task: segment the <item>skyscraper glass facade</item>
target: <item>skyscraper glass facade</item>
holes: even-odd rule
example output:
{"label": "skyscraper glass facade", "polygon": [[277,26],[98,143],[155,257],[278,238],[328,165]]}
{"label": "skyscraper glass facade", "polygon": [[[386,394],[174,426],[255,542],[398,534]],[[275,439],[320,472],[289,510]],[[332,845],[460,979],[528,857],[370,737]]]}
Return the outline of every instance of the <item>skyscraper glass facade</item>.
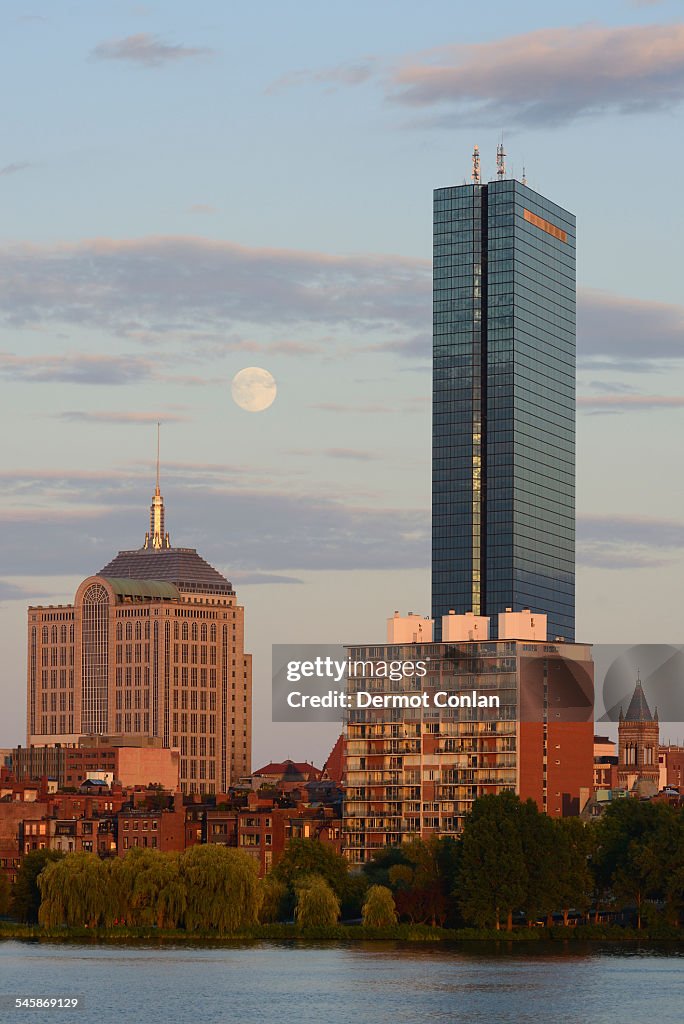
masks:
{"label": "skyscraper glass facade", "polygon": [[442,616],[452,610],[493,616],[507,608],[547,612],[550,638],[574,639],[575,487],[575,217],[516,180],[504,179],[489,183],[443,188],[434,193],[433,457],[432,610],[438,639]]}

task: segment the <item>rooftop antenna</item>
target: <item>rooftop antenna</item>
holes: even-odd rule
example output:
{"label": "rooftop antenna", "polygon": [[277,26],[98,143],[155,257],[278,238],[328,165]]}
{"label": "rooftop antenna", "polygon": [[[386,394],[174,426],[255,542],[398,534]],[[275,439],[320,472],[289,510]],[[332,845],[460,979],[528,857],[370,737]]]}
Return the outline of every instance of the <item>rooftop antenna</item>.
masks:
{"label": "rooftop antenna", "polygon": [[475,144],[472,156],[472,173],[471,177],[473,184],[477,185],[481,184],[480,158],[479,149]]}
{"label": "rooftop antenna", "polygon": [[505,155],[503,143],[502,141],[497,147],[497,155],[496,159],[497,167],[497,176],[499,180],[503,180],[506,172],[505,167]]}
{"label": "rooftop antenna", "polygon": [[159,494],[160,482],[160,421],[157,421],[157,449],[156,472],[156,493]]}
{"label": "rooftop antenna", "polygon": [[156,485],[150,509],[150,530],[146,533],[143,548],[157,550],[171,547],[169,533],[165,531],[165,515],[164,502],[160,492],[160,421],[157,421],[157,447],[156,470]]}
{"label": "rooftop antenna", "polygon": [[527,182],[526,171],[525,165],[523,165],[522,172],[522,184],[526,186],[527,186]]}

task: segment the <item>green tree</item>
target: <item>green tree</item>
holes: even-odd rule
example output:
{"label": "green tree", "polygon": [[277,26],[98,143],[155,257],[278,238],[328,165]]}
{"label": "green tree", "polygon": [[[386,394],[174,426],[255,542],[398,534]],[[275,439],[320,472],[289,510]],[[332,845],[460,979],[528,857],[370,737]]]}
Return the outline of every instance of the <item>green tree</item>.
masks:
{"label": "green tree", "polygon": [[322,876],[313,875],[299,879],[296,890],[297,900],[295,914],[299,926],[304,929],[315,928],[322,928],[334,926],[338,922],[340,915],[340,901],[330,885]]}
{"label": "green tree", "polygon": [[133,925],[148,926],[154,924],[161,928],[177,928],[182,924],[187,904],[187,895],[185,881],[181,874],[179,854],[143,848],[132,848],[122,860],[114,861],[111,870],[112,884],[116,894],[117,917]]}
{"label": "green tree", "polygon": [[397,923],[397,915],[394,898],[390,889],[384,886],[374,885],[367,890],[362,910],[362,918],[364,927],[371,928],[390,928]]}
{"label": "green tree", "polygon": [[343,897],[348,886],[349,879],[348,862],[331,847],[315,839],[293,839],[288,844],[280,860],[273,871],[273,877],[283,882],[290,890],[294,890],[302,879],[314,875],[322,877],[334,891],[339,898]]}
{"label": "green tree", "polygon": [[210,844],[194,846],[185,851],[181,858],[181,874],[185,883],[187,898],[185,913],[186,927],[190,930],[215,930],[220,934],[230,934],[256,924],[258,920],[259,895],[258,886],[258,867],[256,861],[245,852],[219,845]]}
{"label": "green tree", "polygon": [[390,871],[393,867],[408,865],[403,846],[393,846],[391,847],[384,847],[374,852],[373,857],[363,865],[363,873],[370,885],[379,885],[391,888]]}
{"label": "green tree", "polygon": [[288,892],[287,885],[270,874],[259,880],[259,920],[263,923],[270,923],[282,920],[287,917],[287,900]]}
{"label": "green tree", "polygon": [[38,922],[38,916],[41,900],[37,879],[47,864],[60,859],[64,856],[61,852],[44,849],[32,851],[23,858],[12,889],[11,915],[17,920],[25,923],[34,924]]}
{"label": "green tree", "polygon": [[637,927],[641,927],[643,906],[648,896],[658,885],[661,857],[655,837],[661,829],[667,829],[667,823],[677,812],[667,804],[624,798],[610,804],[600,821],[596,824],[595,851],[593,861],[597,892],[600,899],[611,891],[623,907],[632,906],[636,907]]}
{"label": "green tree", "polygon": [[455,894],[465,919],[479,927],[500,927],[502,918],[506,920],[507,929],[511,931],[513,911],[524,904],[529,884],[522,843],[520,821],[522,806],[518,797],[509,791],[495,796],[486,796],[477,800],[465,823],[462,839],[461,861]]}
{"label": "green tree", "polygon": [[398,913],[412,922],[428,923],[433,926],[444,923],[449,913],[453,878],[451,841],[432,837],[428,840],[414,839],[401,847],[403,862],[392,864],[387,873],[389,885],[393,889]]}
{"label": "green tree", "polygon": [[528,799],[521,807],[520,819],[522,848],[526,869],[526,891],[523,905],[530,928],[541,917],[546,919],[547,925],[551,925],[553,912],[559,905],[559,879],[556,858],[556,845],[558,837],[553,820],[539,810],[535,801]]}
{"label": "green tree", "polygon": [[358,916],[368,883],[366,876],[362,873],[350,874],[347,860],[332,848],[316,839],[294,839],[289,842],[280,860],[271,874],[287,886],[290,912],[295,908],[297,886],[302,879],[312,875],[318,875],[324,878],[340,900],[344,914],[350,916]]}
{"label": "green tree", "polygon": [[678,926],[684,906],[684,809],[677,812],[661,816],[652,835],[644,840],[638,855],[639,869],[643,874],[650,890],[659,898],[665,901],[665,918],[670,925]]}
{"label": "green tree", "polygon": [[556,898],[558,907],[562,910],[564,926],[568,924],[569,910],[573,908],[586,912],[591,902],[592,886],[593,881],[589,863],[592,846],[592,835],[590,829],[577,817],[553,820],[553,828],[556,838],[555,851],[551,853],[557,874]]}
{"label": "green tree", "polygon": [[48,864],[38,877],[38,884],[41,894],[41,902],[38,919],[43,926],[52,927],[65,925],[69,927],[80,926],[94,927],[111,924],[116,910],[116,906],[111,884],[109,866],[93,853],[77,852]]}

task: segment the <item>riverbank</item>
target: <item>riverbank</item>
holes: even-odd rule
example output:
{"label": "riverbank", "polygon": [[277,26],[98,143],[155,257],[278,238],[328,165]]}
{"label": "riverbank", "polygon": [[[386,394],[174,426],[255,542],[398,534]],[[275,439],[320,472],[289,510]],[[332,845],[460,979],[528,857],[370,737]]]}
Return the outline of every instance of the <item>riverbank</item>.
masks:
{"label": "riverbank", "polygon": [[659,927],[639,930],[607,925],[580,925],[575,927],[517,928],[511,931],[467,928],[453,929],[416,924],[402,924],[386,929],[370,929],[356,924],[304,930],[292,923],[264,924],[232,934],[219,934],[215,931],[187,931],[183,929],[161,929],[153,926],[97,928],[47,928],[10,922],[0,922],[0,939],[39,941],[122,943],[148,942],[194,944],[243,941],[303,941],[382,942],[393,941],[413,943],[494,942],[529,944],[544,942],[596,941],[603,943],[666,942],[684,946],[684,934],[681,929]]}

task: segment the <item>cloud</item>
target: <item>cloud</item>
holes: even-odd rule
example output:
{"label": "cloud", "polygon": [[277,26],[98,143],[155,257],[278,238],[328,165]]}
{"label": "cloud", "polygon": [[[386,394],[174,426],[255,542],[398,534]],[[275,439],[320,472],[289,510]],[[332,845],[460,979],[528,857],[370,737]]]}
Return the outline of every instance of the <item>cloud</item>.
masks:
{"label": "cloud", "polygon": [[217,212],[216,207],[209,204],[196,203],[198,204],[192,204],[189,208],[190,213],[202,215],[211,215]]}
{"label": "cloud", "polygon": [[186,422],[189,417],[175,413],[163,412],[156,413],[138,412],[92,411],[67,411],[59,414],[55,417],[71,422],[115,424],[147,424],[159,422],[165,423]]}
{"label": "cloud", "polygon": [[592,24],[578,27],[543,29],[486,43],[448,46],[408,59],[392,73],[390,95],[395,102],[415,108],[450,108],[449,112],[432,122],[452,127],[457,123],[521,124],[531,128],[556,126],[583,116],[610,113],[625,114],[670,110],[684,98],[684,24],[607,27]]}
{"label": "cloud", "polygon": [[274,574],[254,572],[232,572],[232,582],[237,586],[257,585],[268,584],[302,584],[305,582],[298,577],[279,574]]}
{"label": "cloud", "polygon": [[285,454],[297,456],[324,456],[335,459],[358,461],[370,461],[374,460],[378,457],[376,453],[356,449],[344,448],[333,448],[323,449],[288,449]]}
{"label": "cloud", "polygon": [[578,296],[577,326],[579,362],[590,368],[635,369],[652,369],[657,361],[680,360],[684,358],[684,308],[676,305],[635,299],[591,289],[583,289]]}
{"label": "cloud", "polygon": [[15,585],[4,580],[0,579],[0,602],[18,600],[27,600],[29,596],[29,592],[23,588]]}
{"label": "cloud", "polygon": [[618,413],[640,411],[652,411],[657,409],[678,408],[684,407],[684,396],[644,395],[611,395],[582,396],[578,397],[577,404],[580,408],[595,411]]}
{"label": "cloud", "polygon": [[321,402],[308,405],[308,408],[334,413],[353,414],[380,414],[397,412],[396,410],[381,404],[377,404],[351,405],[342,403],[330,402]]}
{"label": "cloud", "polygon": [[410,338],[390,340],[361,347],[358,351],[367,352],[379,352],[392,353],[406,358],[423,360],[432,358],[432,336],[427,332],[422,332]]}
{"label": "cloud", "polygon": [[[99,239],[52,245],[0,244],[0,322],[11,328],[99,329],[142,346],[164,347],[163,355],[139,369],[145,377],[167,363],[171,374],[170,342],[182,348],[184,361],[214,359],[218,353],[249,352],[298,357],[308,354],[329,357],[350,352],[349,331],[375,332],[353,350],[398,357],[416,365],[429,362],[431,347],[431,262],[384,254],[335,255],[319,252],[251,247],[189,236],[127,240]],[[588,369],[654,370],[663,362],[684,359],[684,307],[630,298],[587,288],[578,294],[578,359]],[[59,379],[97,375],[95,363],[67,357]],[[297,331],[313,327],[321,334],[317,340],[298,340]],[[260,339],[263,330],[287,334],[283,340]],[[128,360],[122,360],[119,373],[126,376]]]}
{"label": "cloud", "polygon": [[318,252],[256,248],[192,237],[164,237],[123,241],[100,239],[55,245],[0,245],[0,320],[15,328],[56,322],[86,329],[97,327],[125,337],[143,335],[147,338],[205,330],[230,331],[237,323],[281,328],[304,324],[324,324],[336,329],[377,327],[388,332],[418,330],[430,318],[431,288],[429,261],[382,255],[339,256]]}
{"label": "cloud", "polygon": [[619,570],[642,568],[661,568],[672,564],[673,558],[684,552],[684,522],[656,517],[617,515],[580,515],[577,522],[577,564],[589,567]]}
{"label": "cloud", "polygon": [[371,56],[349,63],[317,71],[296,71],[285,74],[272,83],[266,90],[266,94],[275,94],[293,86],[304,84],[310,81],[326,84],[332,86],[352,86],[362,84],[370,80],[378,69],[379,62],[377,58]]}
{"label": "cloud", "polygon": [[103,41],[93,49],[91,56],[99,60],[115,60],[127,62],[144,68],[155,68],[174,63],[187,59],[207,56],[215,52],[209,48],[188,47],[180,44],[170,45],[164,42],[159,36],[148,33],[139,33],[125,37]]}
{"label": "cloud", "polygon": [[21,161],[19,162],[9,163],[0,168],[0,177],[12,175],[21,172],[34,166],[33,163],[26,161]]}
{"label": "cloud", "polygon": [[95,385],[119,385],[150,378],[153,374],[153,366],[151,362],[136,356],[113,356],[79,353],[52,356],[48,355],[20,356],[10,353],[0,353],[0,378],[33,383],[53,383],[58,382]]}
{"label": "cloud", "polygon": [[[430,522],[427,508],[407,509],[357,502],[345,492],[339,499],[306,488],[298,492],[290,479],[281,487],[245,487],[197,472],[192,480],[174,478],[163,466],[166,519],[172,544],[196,548],[231,579],[232,572],[296,576],[300,572],[344,569],[428,568]],[[0,535],[0,561],[7,576],[87,575],[100,569],[117,550],[140,547],[147,527],[151,474],[77,474],[56,468],[47,475],[14,472],[2,475],[3,508]]]}

